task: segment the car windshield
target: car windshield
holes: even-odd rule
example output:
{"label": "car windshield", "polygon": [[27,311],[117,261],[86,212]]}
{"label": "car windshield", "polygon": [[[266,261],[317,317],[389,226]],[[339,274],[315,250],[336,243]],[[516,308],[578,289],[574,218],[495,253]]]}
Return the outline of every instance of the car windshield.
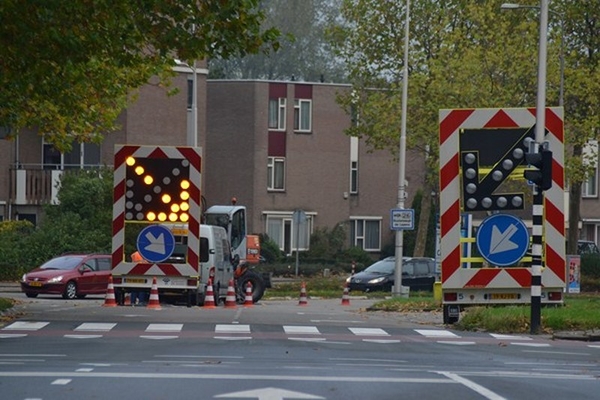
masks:
{"label": "car windshield", "polygon": [[55,258],[43,264],[40,268],[43,269],[50,269],[69,270],[73,269],[78,265],[79,265],[84,258],[83,256],[64,256]]}
{"label": "car windshield", "polygon": [[394,260],[381,260],[370,266],[363,271],[366,272],[376,274],[390,274],[394,273],[395,265]]}

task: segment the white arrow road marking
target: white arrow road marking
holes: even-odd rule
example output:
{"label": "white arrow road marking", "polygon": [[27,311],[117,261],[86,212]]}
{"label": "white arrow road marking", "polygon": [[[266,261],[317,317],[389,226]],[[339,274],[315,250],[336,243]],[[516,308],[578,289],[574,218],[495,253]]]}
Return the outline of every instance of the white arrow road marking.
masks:
{"label": "white arrow road marking", "polygon": [[300,392],[291,391],[272,387],[253,390],[234,392],[215,396],[215,398],[256,398],[260,400],[281,400],[286,398],[289,399],[325,399],[324,397],[316,396]]}
{"label": "white arrow road marking", "polygon": [[161,233],[156,237],[151,232],[147,232],[145,237],[151,243],[145,247],[145,250],[160,254],[166,254],[164,235],[165,234]]}
{"label": "white arrow road marking", "polygon": [[511,224],[504,232],[500,232],[500,231],[496,225],[492,226],[492,231],[489,256],[490,255],[503,252],[513,250],[519,247],[517,243],[510,241],[510,238],[516,233],[518,229],[515,224]]}

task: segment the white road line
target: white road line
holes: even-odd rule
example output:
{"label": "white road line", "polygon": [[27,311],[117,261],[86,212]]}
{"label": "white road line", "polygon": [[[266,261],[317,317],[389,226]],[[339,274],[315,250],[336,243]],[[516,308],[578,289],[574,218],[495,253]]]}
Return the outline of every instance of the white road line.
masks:
{"label": "white road line", "polygon": [[215,327],[215,332],[218,333],[250,333],[250,326],[245,324],[235,325],[217,324]]}
{"label": "white road line", "polygon": [[459,345],[474,345],[477,343],[473,341],[438,341],[436,342],[440,344]]}
{"label": "white road line", "polygon": [[71,382],[73,380],[69,379],[56,379],[50,384],[55,385],[65,385]]}
{"label": "white road line", "polygon": [[143,339],[163,340],[174,339],[176,339],[180,337],[175,335],[174,336],[158,335],[157,335],[140,335],[139,337]]}
{"label": "white road line", "polygon": [[251,340],[252,338],[253,337],[241,336],[232,337],[228,336],[214,336],[214,339],[224,340],[228,340],[232,341],[237,340]]}
{"label": "white road line", "polygon": [[78,331],[109,331],[114,328],[117,324],[115,323],[83,323],[73,330]]}
{"label": "white road line", "polygon": [[447,337],[445,338],[454,337],[458,338],[461,337],[449,331],[443,330],[421,329],[415,329],[416,332],[424,336],[429,337]]}
{"label": "white road line", "polygon": [[324,338],[307,338],[305,337],[303,338],[289,337],[288,340],[297,341],[313,342],[326,341],[326,339]]}
{"label": "white road line", "polygon": [[382,344],[389,344],[398,343],[402,342],[400,340],[388,339],[362,339],[363,342],[377,343]]}
{"label": "white road line", "polygon": [[102,335],[78,335],[70,334],[66,334],[62,337],[76,339],[94,339],[101,338],[104,336]]}
{"label": "white road line", "polygon": [[380,328],[361,328],[349,327],[348,329],[354,334],[358,336],[390,336],[387,332]]}
{"label": "white road line", "polygon": [[146,327],[146,332],[179,332],[183,329],[183,324],[149,324],[147,328]]}
{"label": "white road line", "polygon": [[532,343],[516,342],[512,342],[509,344],[517,346],[537,347],[551,347],[551,345],[550,344],[542,343]]}
{"label": "white road line", "polygon": [[319,335],[321,334],[316,326],[291,326],[285,325],[284,327],[283,325],[284,332],[287,334],[314,334]]}
{"label": "white road line", "polygon": [[38,322],[22,321],[18,321],[9,325],[2,329],[3,330],[30,330],[30,331],[42,329],[44,327],[50,323],[48,322]]}
{"label": "white road line", "polygon": [[447,372],[436,372],[445,376],[454,381],[463,385],[490,400],[506,400],[505,398],[478,384],[460,376],[456,374]]}
{"label": "white road line", "polygon": [[0,334],[0,339],[14,338],[25,337],[28,335],[26,334]]}
{"label": "white road line", "polygon": [[94,370],[93,368],[80,368],[76,369],[76,372],[90,372]]}
{"label": "white road line", "polygon": [[491,336],[497,339],[504,340],[533,340],[531,337],[516,335],[498,334],[490,333]]}

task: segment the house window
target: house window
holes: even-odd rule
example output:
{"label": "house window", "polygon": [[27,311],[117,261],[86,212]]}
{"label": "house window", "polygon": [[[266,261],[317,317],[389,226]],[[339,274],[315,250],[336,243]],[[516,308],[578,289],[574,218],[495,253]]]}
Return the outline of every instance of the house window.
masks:
{"label": "house window", "polygon": [[582,197],[586,198],[598,196],[598,142],[595,140],[589,140],[586,144],[583,149],[584,162],[589,171],[585,181],[583,181],[582,188]]}
{"label": "house window", "polygon": [[280,98],[278,99],[269,99],[269,129],[276,130],[285,130],[286,110],[286,98]]}
{"label": "house window", "polygon": [[351,219],[350,229],[351,239],[351,245],[357,247],[364,249],[366,251],[376,252],[381,250],[381,219],[356,219]]}
{"label": "house window", "polygon": [[285,189],[285,158],[281,157],[268,157],[268,166],[267,170],[268,174],[268,190],[281,190],[281,191]]}
{"label": "house window", "polygon": [[92,166],[96,167],[100,165],[100,146],[93,143],[73,143],[70,151],[66,153],[61,153],[55,149],[53,145],[45,142],[43,142],[42,162],[44,169],[71,169],[84,168]]}
{"label": "house window", "polygon": [[188,79],[187,82],[187,109],[192,111],[193,105],[194,87],[194,83],[193,79]]}
{"label": "house window", "polygon": [[266,223],[266,232],[269,238],[279,245],[279,248],[286,254],[290,254],[298,248],[300,252],[309,250],[310,236],[312,232],[313,216],[307,214],[304,222],[297,225],[294,221],[293,212],[283,214],[267,214]]}
{"label": "house window", "polygon": [[294,131],[301,132],[311,132],[311,117],[312,101],[304,99],[295,99],[294,106]]}
{"label": "house window", "polygon": [[351,164],[350,185],[350,193],[354,194],[358,193],[358,161],[352,161]]}
{"label": "house window", "polygon": [[582,197],[598,197],[598,189],[597,185],[598,177],[598,172],[597,168],[591,172],[587,178],[583,183],[582,188]]}

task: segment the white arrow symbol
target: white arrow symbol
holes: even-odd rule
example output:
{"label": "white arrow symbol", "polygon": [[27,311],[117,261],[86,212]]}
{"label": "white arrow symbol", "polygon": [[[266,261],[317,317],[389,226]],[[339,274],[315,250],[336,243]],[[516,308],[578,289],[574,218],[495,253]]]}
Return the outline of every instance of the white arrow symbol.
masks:
{"label": "white arrow symbol", "polygon": [[164,254],[166,253],[164,237],[164,233],[160,233],[156,238],[151,232],[146,232],[145,238],[151,243],[145,246],[145,250],[160,254]]}
{"label": "white arrow symbol", "polygon": [[314,396],[309,394],[270,387],[271,388],[265,388],[253,390],[243,391],[219,395],[215,396],[215,398],[256,398],[260,400],[283,400],[284,398],[293,399],[325,399],[324,397]]}
{"label": "white arrow symbol", "polygon": [[513,250],[519,247],[517,243],[510,241],[510,238],[516,233],[518,229],[515,224],[511,224],[504,232],[500,232],[500,231],[496,225],[492,226],[492,233],[491,238],[489,255],[507,251]]}

